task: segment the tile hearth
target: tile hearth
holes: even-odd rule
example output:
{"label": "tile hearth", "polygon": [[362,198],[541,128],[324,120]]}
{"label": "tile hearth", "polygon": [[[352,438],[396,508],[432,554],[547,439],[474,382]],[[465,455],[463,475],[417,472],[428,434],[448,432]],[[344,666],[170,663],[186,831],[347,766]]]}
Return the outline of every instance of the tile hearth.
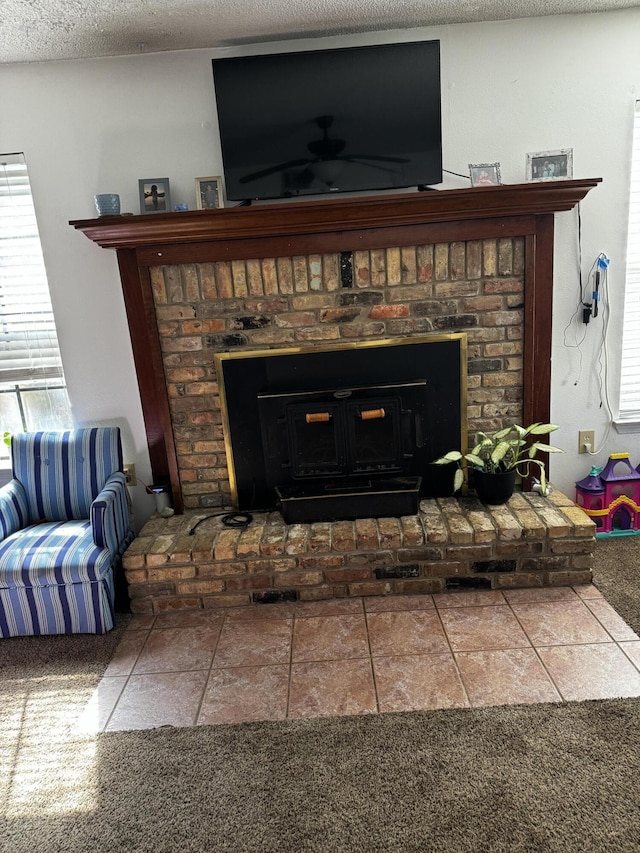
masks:
{"label": "tile hearth", "polygon": [[87,712],[99,731],[308,718],[323,716],[640,696],[640,640],[592,585],[572,587],[475,591],[272,604],[255,607],[134,616]]}

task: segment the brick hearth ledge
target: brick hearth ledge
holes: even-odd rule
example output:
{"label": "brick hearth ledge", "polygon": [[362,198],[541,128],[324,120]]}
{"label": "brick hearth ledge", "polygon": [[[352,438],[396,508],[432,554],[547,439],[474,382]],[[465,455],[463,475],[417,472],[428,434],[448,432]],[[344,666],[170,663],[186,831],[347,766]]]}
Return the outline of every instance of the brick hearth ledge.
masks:
{"label": "brick hearth ledge", "polygon": [[307,601],[350,596],[431,593],[462,588],[491,589],[572,585],[590,583],[596,527],[589,517],[564,494],[555,490],[546,499],[535,493],[516,493],[507,504],[495,507],[485,506],[472,496],[423,500],[416,516],[286,525],[278,512],[255,513],[253,522],[243,530],[225,527],[219,517],[211,518],[202,509],[166,519],[154,514],[124,555],[124,567],[133,613],[154,613],[190,609],[237,607],[284,600]]}

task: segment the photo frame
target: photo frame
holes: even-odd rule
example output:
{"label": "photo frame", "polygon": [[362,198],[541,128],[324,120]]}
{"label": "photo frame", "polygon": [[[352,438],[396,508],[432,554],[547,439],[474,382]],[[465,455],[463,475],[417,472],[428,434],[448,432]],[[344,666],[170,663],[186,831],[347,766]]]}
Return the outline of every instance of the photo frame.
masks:
{"label": "photo frame", "polygon": [[210,210],[224,207],[222,179],[220,176],[212,176],[195,178],[196,196],[196,208],[202,210]]}
{"label": "photo frame", "polygon": [[469,164],[469,171],[472,187],[487,186],[495,186],[501,184],[500,167],[500,162],[493,163],[473,164]]}
{"label": "photo frame", "polygon": [[526,180],[530,182],[542,181],[565,180],[573,177],[573,149],[560,149],[556,150],[531,153],[526,154]]}
{"label": "photo frame", "polygon": [[139,179],[139,188],[140,210],[141,214],[154,213],[163,213],[171,211],[171,204],[169,178]]}

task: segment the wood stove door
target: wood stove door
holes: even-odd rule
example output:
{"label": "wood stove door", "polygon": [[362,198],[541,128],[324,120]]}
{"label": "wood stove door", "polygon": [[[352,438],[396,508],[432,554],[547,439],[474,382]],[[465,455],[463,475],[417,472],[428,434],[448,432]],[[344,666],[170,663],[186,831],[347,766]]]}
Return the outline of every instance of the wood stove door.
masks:
{"label": "wood stove door", "polygon": [[323,402],[312,404],[289,404],[286,409],[287,436],[289,449],[289,460],[291,476],[295,479],[301,479],[338,476],[346,473],[346,459],[344,435],[341,420],[340,403]]}
{"label": "wood stove door", "polygon": [[401,403],[399,398],[377,398],[346,404],[346,421],[348,465],[349,472],[355,474],[387,474],[401,472],[403,456],[401,419]]}

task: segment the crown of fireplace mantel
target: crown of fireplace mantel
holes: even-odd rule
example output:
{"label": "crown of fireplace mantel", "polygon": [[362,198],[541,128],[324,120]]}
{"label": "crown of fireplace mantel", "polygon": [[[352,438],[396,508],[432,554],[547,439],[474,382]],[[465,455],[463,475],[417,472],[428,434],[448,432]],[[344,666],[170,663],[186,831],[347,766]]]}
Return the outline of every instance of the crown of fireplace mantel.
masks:
{"label": "crown of fireplace mantel", "polygon": [[432,223],[545,214],[572,210],[602,178],[593,178],[447,190],[298,202],[294,201],[219,209],[212,211],[192,211],[158,214],[106,216],[89,220],[75,220],[68,223],[104,248],[137,248],[186,243],[282,236],[399,227]]}
{"label": "crown of fireplace mantel", "polygon": [[292,257],[418,245],[516,238],[524,239],[523,368],[522,409],[525,422],[550,420],[551,345],[554,236],[554,213],[573,209],[603,179],[592,178],[388,195],[285,202],[211,210],[138,215],[124,214],[68,223],[102,248],[116,249],[147,436],[153,481],[170,483],[174,508],[182,513],[184,502],[151,275],[158,266],[226,262],[245,259]]}

